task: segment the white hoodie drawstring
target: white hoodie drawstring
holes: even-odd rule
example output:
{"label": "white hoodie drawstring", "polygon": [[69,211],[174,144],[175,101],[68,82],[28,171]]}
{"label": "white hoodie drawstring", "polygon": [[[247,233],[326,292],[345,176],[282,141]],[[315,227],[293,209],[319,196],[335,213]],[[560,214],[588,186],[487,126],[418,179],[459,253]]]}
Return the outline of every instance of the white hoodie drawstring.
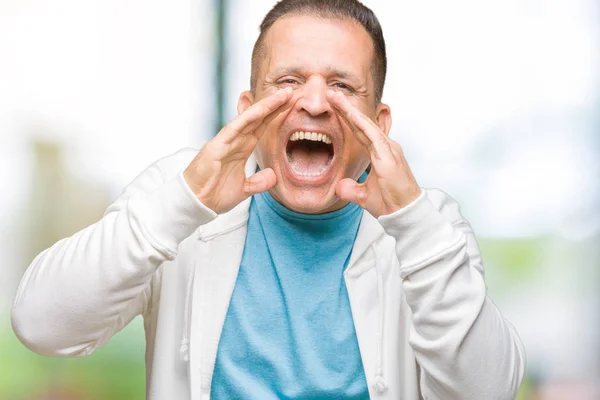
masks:
{"label": "white hoodie drawstring", "polygon": [[377,273],[377,287],[379,306],[378,314],[379,322],[377,341],[377,367],[375,377],[372,386],[378,393],[384,393],[387,389],[387,385],[383,377],[383,345],[384,317],[384,306],[383,283],[383,277],[381,272],[378,257],[372,245],[371,248],[374,252],[376,275]]}
{"label": "white hoodie drawstring", "polygon": [[186,290],[184,311],[183,326],[183,331],[180,349],[180,357],[182,361],[187,362],[189,361],[189,320],[190,316],[189,314],[192,292],[193,283],[195,274],[195,266],[191,272]]}

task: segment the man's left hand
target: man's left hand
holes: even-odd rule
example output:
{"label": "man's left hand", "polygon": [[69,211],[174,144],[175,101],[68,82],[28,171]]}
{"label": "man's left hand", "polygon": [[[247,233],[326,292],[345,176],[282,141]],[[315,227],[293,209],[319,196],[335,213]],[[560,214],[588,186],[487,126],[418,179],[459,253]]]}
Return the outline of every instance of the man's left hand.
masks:
{"label": "man's left hand", "polygon": [[415,179],[403,154],[401,146],[386,135],[373,121],[354,106],[350,102],[343,93],[330,90],[327,96],[330,103],[349,126],[360,143],[368,150],[371,163],[371,170],[365,181],[360,184],[350,178],[346,178],[339,181],[336,187],[336,194],[339,198],[356,203],[376,217],[393,213],[406,206],[419,197],[421,190]]}

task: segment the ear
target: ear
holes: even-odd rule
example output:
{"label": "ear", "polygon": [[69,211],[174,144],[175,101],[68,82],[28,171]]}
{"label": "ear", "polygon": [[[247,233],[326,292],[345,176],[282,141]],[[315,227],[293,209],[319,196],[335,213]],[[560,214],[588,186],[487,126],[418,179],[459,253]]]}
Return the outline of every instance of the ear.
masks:
{"label": "ear", "polygon": [[385,104],[381,103],[377,108],[376,114],[375,121],[379,128],[384,132],[386,136],[389,135],[390,130],[392,121],[391,116],[391,110],[389,106]]}
{"label": "ear", "polygon": [[245,91],[240,94],[240,96],[238,100],[237,109],[238,115],[242,113],[253,104],[254,100],[254,96],[252,92],[250,91]]}

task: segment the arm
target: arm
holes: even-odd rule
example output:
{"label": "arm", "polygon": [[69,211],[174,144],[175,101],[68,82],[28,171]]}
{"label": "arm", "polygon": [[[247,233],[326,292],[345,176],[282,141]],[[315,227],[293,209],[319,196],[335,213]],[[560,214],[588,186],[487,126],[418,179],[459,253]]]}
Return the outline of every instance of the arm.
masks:
{"label": "arm", "polygon": [[119,199],[108,208],[102,220],[59,242],[39,255],[24,274],[18,289],[12,312],[12,322],[15,333],[26,346],[40,354],[58,356],[85,356],[101,346],[137,315],[144,312],[150,293],[150,283],[155,272],[163,261],[175,259],[180,243],[201,225],[214,219],[218,214],[227,212],[249,196],[269,189],[276,184],[274,173],[269,167],[247,178],[243,167],[269,122],[291,106],[291,90],[284,89],[254,104],[228,124],[213,139],[209,140],[183,172],[180,163],[164,170],[179,171],[166,176],[159,166],[176,161],[166,158],[151,166],[130,184]]}
{"label": "arm", "polygon": [[43,355],[56,356],[84,356],[106,343],[111,336],[122,328],[137,315],[143,312],[148,300],[151,279],[159,265],[164,261],[175,257],[179,243],[200,225],[214,218],[215,214],[200,203],[187,187],[181,173],[165,182],[158,162],[152,165],[137,177],[108,209],[100,221],[57,243],[37,256],[24,275],[18,289],[12,312],[12,322],[15,333],[28,348]]}
{"label": "arm", "polygon": [[515,330],[503,317],[487,295],[480,253],[474,234],[468,222],[461,216],[458,204],[443,192],[436,190],[430,190],[421,194],[415,201],[399,211],[379,218],[387,233],[396,238],[396,250],[400,264],[400,272],[407,302],[412,311],[412,326],[410,330],[410,342],[421,369],[421,388],[425,399],[514,399],[524,374],[525,354],[523,346]]}
{"label": "arm", "polygon": [[524,352],[523,347],[513,327],[505,321],[487,295],[479,249],[471,228],[461,215],[457,203],[440,191],[422,191],[411,172],[400,145],[388,137],[391,121],[388,107],[382,104],[375,122],[364,115],[341,94],[331,91],[327,97],[369,153],[372,169],[364,183],[360,184],[350,179],[341,179],[336,188],[336,194],[341,198],[357,203],[379,219],[387,233],[396,238],[396,249],[407,302],[412,311],[412,323],[409,340],[421,369],[421,390],[427,400],[502,400],[514,398],[521,382],[524,371]]}

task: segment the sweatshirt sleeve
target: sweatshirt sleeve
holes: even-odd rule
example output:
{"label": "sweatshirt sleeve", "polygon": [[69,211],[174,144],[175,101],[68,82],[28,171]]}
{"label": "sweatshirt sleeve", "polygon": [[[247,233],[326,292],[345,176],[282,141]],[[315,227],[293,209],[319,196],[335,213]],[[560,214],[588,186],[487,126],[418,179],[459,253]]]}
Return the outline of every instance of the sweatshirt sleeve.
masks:
{"label": "sweatshirt sleeve", "polygon": [[412,323],[409,341],[421,370],[421,389],[423,397],[428,400],[474,399],[501,400],[514,399],[521,383],[525,367],[525,353],[524,348],[513,326],[505,320],[487,294],[480,251],[471,227],[460,213],[458,204],[441,190],[424,189],[419,197],[406,207],[392,214],[379,217],[380,222],[388,234],[396,239],[396,249],[406,300],[412,312]]}
{"label": "sweatshirt sleeve", "polygon": [[12,309],[12,324],[17,337],[31,350],[46,356],[85,356],[104,344],[137,315],[144,311],[150,294],[150,282],[159,265],[176,256],[179,243],[194,232],[199,226],[215,218],[216,214],[199,202],[187,185],[181,171],[166,179],[158,161],[148,168],[134,180],[108,209],[100,221],[55,244],[37,256],[22,277]]}

